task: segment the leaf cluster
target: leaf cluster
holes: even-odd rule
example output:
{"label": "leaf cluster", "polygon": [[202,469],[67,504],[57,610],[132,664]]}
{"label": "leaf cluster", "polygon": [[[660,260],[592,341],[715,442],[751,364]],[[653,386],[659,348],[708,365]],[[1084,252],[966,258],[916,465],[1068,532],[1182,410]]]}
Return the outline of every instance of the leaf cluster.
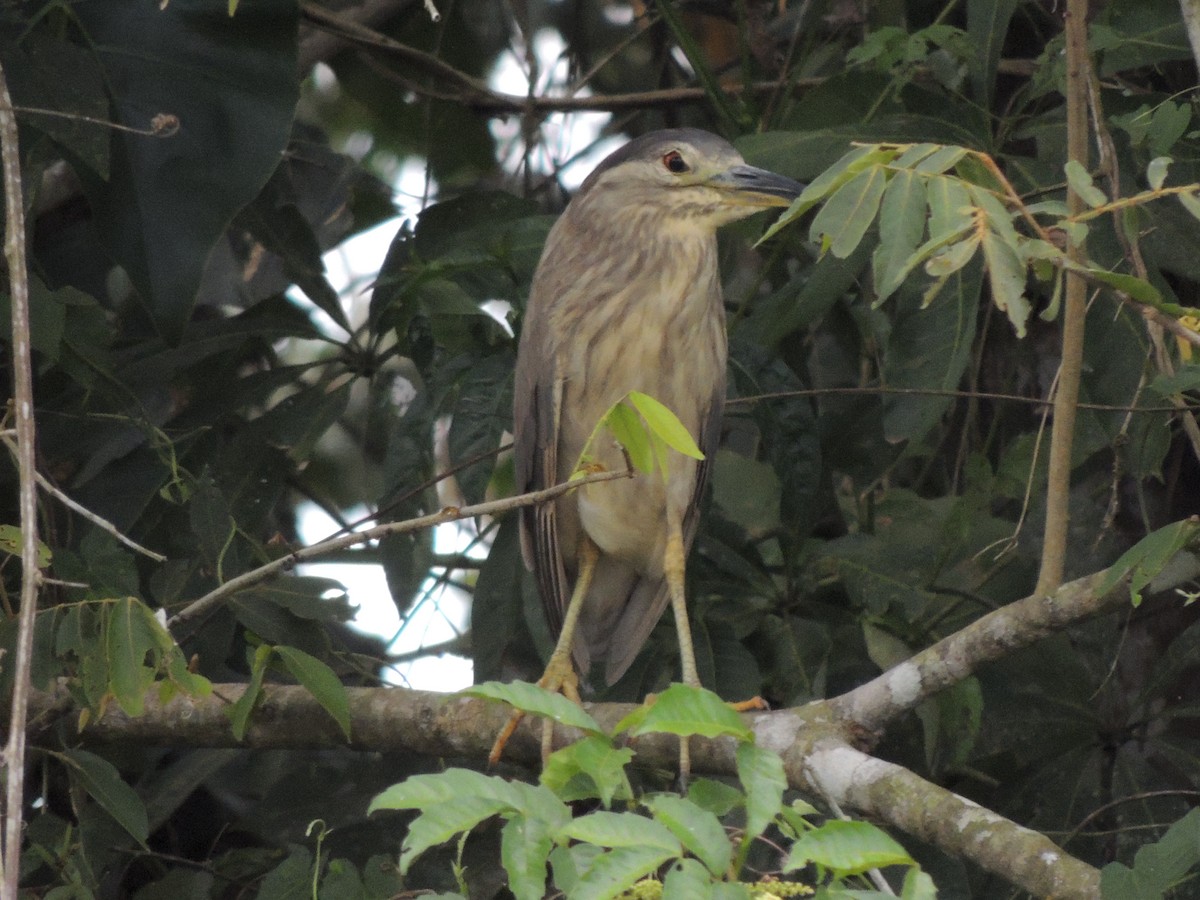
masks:
{"label": "leaf cluster", "polygon": [[[578,705],[528,683],[483,683],[466,693],[513,704],[516,708],[582,731],[585,737],[551,754],[536,786],[461,768],[412,778],[385,790],[372,801],[370,810],[416,810],[419,816],[409,825],[400,856],[401,875],[428,848],[459,838],[459,854],[467,833],[495,815],[502,819],[501,856],[513,894],[522,900],[544,897],[549,877],[554,888],[571,897],[604,898],[646,896],[645,880],[665,870],[657,895],[680,898],[802,896],[847,897],[848,878],[889,866],[907,867],[902,896],[915,900],[934,896],[932,881],[891,837],[867,822],[833,820],[820,825],[808,820],[818,812],[803,801],[785,802],[786,781],[780,756],[757,746],[737,715],[712,692],[676,684],[625,718],[609,735]],[[737,742],[738,785],[707,779],[694,781],[685,796],[671,793],[634,794],[626,770],[634,751],[614,745],[614,735],[625,733],[631,738],[652,733],[730,737]],[[776,877],[751,883],[740,881],[749,852],[770,827],[780,832],[790,849],[779,855]],[[789,876],[802,870],[812,875],[820,889],[797,887]],[[599,802],[603,809],[574,814],[581,801]],[[886,896],[873,891],[854,891],[853,896]]]}

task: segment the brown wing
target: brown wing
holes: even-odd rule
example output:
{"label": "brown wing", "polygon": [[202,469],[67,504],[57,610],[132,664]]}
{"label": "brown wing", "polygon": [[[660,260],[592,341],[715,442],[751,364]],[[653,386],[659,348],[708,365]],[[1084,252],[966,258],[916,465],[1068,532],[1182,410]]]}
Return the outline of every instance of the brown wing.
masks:
{"label": "brown wing", "polygon": [[[669,604],[669,591],[665,579],[641,579],[632,591],[611,638],[604,676],[608,684],[613,684],[626,672],[639,653]],[[697,442],[705,457],[697,466],[693,497],[682,523],[685,553],[690,549],[698,526],[701,502],[713,459],[718,450],[726,384],[723,376],[716,386],[702,422]]]}
{"label": "brown wing", "polygon": [[[514,474],[517,493],[523,493],[551,486],[556,482],[559,423],[562,388],[555,369],[553,349],[546,338],[540,306],[532,296],[518,355],[514,391]],[[525,565],[535,573],[546,617],[554,634],[558,634],[570,594],[562,552],[558,540],[555,502],[522,508],[521,514],[521,544]]]}

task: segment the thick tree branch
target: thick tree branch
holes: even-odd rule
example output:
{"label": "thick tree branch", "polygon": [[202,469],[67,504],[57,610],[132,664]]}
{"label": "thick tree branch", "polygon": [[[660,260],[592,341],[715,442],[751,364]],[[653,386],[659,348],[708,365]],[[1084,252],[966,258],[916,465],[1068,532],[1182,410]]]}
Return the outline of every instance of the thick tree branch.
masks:
{"label": "thick tree branch", "polygon": [[[1094,897],[1097,871],[1060,850],[1048,839],[927,781],[900,767],[869,756],[849,745],[824,702],[801,708],[746,716],[760,744],[783,754],[790,785],[809,794],[826,797],[975,862],[1038,896],[1065,898]],[[162,706],[151,691],[144,716],[132,719],[113,706],[81,735],[87,741],[199,747],[290,748],[330,748],[347,746],[337,726],[303,687],[268,684],[242,744],[233,739],[226,710],[246,690],[243,684],[216,685],[212,696],[202,699],[179,697]],[[483,760],[510,713],[506,707],[477,699],[405,689],[350,688],[351,748]],[[737,750],[732,739],[691,740],[693,772],[735,776]],[[640,765],[670,770],[678,764],[678,742],[670,735],[649,735],[632,741]],[[539,761],[541,724],[526,719],[506,748],[506,757],[533,766]],[[629,704],[588,704],[588,711],[609,731],[634,707]],[[38,706],[60,710],[64,685],[57,694],[40,695]],[[567,729],[558,729],[559,744],[582,736]]]}
{"label": "thick tree branch", "polygon": [[[1067,854],[1042,834],[1023,827],[960,796],[929,783],[905,768],[870,756],[836,740],[822,740],[802,755],[793,753],[785,760],[790,784],[802,779],[820,793],[871,818],[880,819],[953,855],[967,858],[1036,896],[1066,900],[1095,900],[1099,895],[1099,871]],[[800,778],[792,773],[799,768]]]}
{"label": "thick tree branch", "polygon": [[[990,614],[865,685],[838,698],[792,709],[746,715],[759,743],[782,754],[792,787],[849,807],[979,864],[1038,896],[1065,898],[1095,897],[1097,871],[1066,854],[1045,838],[895,765],[866,755],[862,748],[873,744],[886,722],[967,676],[981,665],[1078,622],[1119,608],[1128,601],[1127,580],[1101,596],[1096,590],[1107,575],[1103,571],[1064,585],[1052,597],[1031,596]],[[483,760],[509,713],[504,706],[461,696],[392,688],[348,688],[352,738],[348,745],[336,724],[309,693],[299,686],[266,685],[243,742],[235,741],[226,711],[245,691],[245,684],[224,684],[206,698],[177,697],[163,705],[149,692],[144,717],[130,718],[113,705],[81,732],[83,741],[200,747],[283,748],[352,748],[377,752],[400,752]],[[692,740],[693,771],[727,775],[736,773],[735,749],[731,740]],[[667,735],[649,735],[632,742],[640,765],[672,769],[678,762],[677,740]],[[60,717],[77,720],[78,712],[64,682],[51,692],[35,694],[33,708],[43,726]],[[535,766],[540,758],[540,723],[525,721],[506,749],[506,758]],[[1177,561],[1152,589],[1163,591],[1198,574],[1200,562],[1189,556]],[[588,710],[609,732],[633,708],[626,704],[589,704]],[[555,737],[560,745],[581,736],[561,727]]]}
{"label": "thick tree branch", "polygon": [[[1035,594],[991,612],[870,681],[829,702],[837,715],[872,734],[878,734],[886,724],[930,697],[970,675],[986,662],[1001,658],[1019,647],[1024,647],[1069,625],[1120,608],[1129,603],[1129,584],[1125,579],[1103,596],[1095,592],[1108,573],[1099,572],[1065,584],[1049,596]],[[1200,566],[1194,565],[1185,578],[1200,573]]]}

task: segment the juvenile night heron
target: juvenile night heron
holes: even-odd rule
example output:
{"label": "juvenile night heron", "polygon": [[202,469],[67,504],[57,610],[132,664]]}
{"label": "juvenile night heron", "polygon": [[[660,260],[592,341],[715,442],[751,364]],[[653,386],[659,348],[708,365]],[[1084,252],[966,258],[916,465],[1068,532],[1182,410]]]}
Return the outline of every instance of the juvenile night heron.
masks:
{"label": "juvenile night heron", "polygon": [[[684,594],[685,559],[694,536],[709,461],[716,449],[725,391],[727,347],[716,238],[717,228],[767,207],[787,206],[803,187],[791,179],[748,165],[728,142],[703,130],[684,128],[649,133],[617,149],[590,174],[550,232],[532,284],[516,366],[514,417],[516,490],[531,491],[568,480],[594,428],[610,407],[635,389],[665,404],[687,427],[706,457],[701,462],[671,451],[667,479],[657,472],[587,486],[523,513],[521,533],[524,561],[536,574],[545,613],[559,640],[540,683],[578,701],[577,675],[602,662],[607,683],[613,684],[630,666],[669,602],[674,612],[685,684],[699,685]],[[589,449],[595,462],[609,471],[626,467],[622,450],[610,438]],[[498,758],[509,728],[492,753]]]}

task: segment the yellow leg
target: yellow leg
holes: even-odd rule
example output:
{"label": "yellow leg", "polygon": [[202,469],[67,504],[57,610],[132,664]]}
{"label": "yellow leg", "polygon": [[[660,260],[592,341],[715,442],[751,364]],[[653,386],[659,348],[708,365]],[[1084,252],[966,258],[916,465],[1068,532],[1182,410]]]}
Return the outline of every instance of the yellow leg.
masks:
{"label": "yellow leg", "polygon": [[[690,686],[701,687],[696,664],[694,646],[686,606],[685,583],[685,556],[681,524],[672,516],[668,523],[669,533],[664,555],[664,574],[667,581],[680,650],[682,682]],[[688,738],[681,738],[679,778],[681,785],[685,787],[690,776],[690,750]]]}
{"label": "yellow leg", "polygon": [[[557,643],[538,685],[547,690],[559,692],[574,702],[579,703],[578,680],[572,659],[574,634],[594,572],[599,550],[587,536],[582,535],[578,549],[578,565],[576,582],[571,596]],[[489,755],[489,765],[496,765],[508,740],[524,716],[521,711],[513,713],[505,727],[497,738]],[[543,724],[542,745],[543,762],[552,750],[553,722],[547,718]]]}

